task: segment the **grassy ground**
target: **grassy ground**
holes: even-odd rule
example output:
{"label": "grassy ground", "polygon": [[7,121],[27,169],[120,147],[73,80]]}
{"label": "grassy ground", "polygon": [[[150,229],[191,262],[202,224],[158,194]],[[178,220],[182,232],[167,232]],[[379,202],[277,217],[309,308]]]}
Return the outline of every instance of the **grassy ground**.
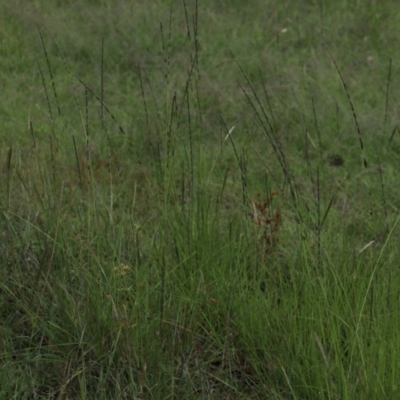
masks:
{"label": "grassy ground", "polygon": [[400,20],[395,1],[279,2],[254,0],[249,6],[237,1],[132,2],[125,0],[102,2],[49,2],[41,0],[2,3],[0,17],[0,116],[1,203],[0,236],[0,399],[398,399],[400,368],[399,292],[398,247],[400,132],[398,28]]}

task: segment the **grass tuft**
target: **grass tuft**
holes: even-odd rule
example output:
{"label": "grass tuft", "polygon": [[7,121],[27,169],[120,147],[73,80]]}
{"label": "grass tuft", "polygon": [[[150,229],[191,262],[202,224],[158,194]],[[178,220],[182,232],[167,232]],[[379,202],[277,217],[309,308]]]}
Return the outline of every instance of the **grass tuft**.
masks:
{"label": "grass tuft", "polygon": [[359,4],[309,4],[290,1],[275,4],[256,1],[249,6],[237,1],[154,2],[150,4],[122,1],[98,4],[88,1],[73,5],[39,0],[32,4],[7,4],[0,18],[2,41],[0,64],[3,71],[1,111],[0,226],[0,398],[55,399],[398,399],[400,333],[395,323],[398,313],[399,202],[398,69],[398,15],[392,12],[395,2]]}

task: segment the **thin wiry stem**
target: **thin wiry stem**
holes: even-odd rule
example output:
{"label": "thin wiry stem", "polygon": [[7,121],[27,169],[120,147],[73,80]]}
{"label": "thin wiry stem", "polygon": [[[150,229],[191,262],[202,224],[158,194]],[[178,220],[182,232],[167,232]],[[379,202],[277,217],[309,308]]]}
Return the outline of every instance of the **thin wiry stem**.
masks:
{"label": "thin wiry stem", "polygon": [[339,76],[343,86],[349,102],[351,109],[354,121],[358,135],[360,145],[363,155],[363,159],[364,167],[367,168],[368,166],[367,160],[366,160],[364,147],[360,126],[358,122],[355,110],[354,105],[350,96],[350,94],[347,88],[347,86],[344,80],[340,70],[328,47],[327,46],[328,52],[334,64]]}

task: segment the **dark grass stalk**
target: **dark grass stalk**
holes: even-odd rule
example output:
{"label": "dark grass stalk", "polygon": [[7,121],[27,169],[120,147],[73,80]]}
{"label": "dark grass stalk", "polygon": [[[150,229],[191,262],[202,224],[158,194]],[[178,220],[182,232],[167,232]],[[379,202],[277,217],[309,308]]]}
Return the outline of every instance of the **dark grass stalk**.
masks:
{"label": "dark grass stalk", "polygon": [[[150,90],[150,93],[158,114],[159,107],[155,93],[151,84],[150,79],[147,73],[147,71],[146,69],[142,69],[142,71],[144,75],[145,81]],[[161,142],[161,137],[159,128],[156,120],[155,119],[154,124],[157,136],[160,142]]]}
{"label": "dark grass stalk", "polygon": [[[142,97],[143,107],[144,107],[147,129],[147,135],[150,147],[150,152],[152,156],[151,163],[153,163],[153,159],[155,155],[156,150],[154,145],[152,139],[151,129],[149,121],[149,116],[146,98],[144,88],[140,64],[138,62],[137,67]],[[159,144],[158,142],[158,159],[157,157],[159,172],[161,173],[162,169],[161,162],[160,143]],[[159,137],[159,142],[161,139]]]}
{"label": "dark grass stalk", "polygon": [[194,165],[193,144],[193,136],[191,119],[190,98],[189,93],[186,97],[187,111],[188,122],[189,128],[189,132],[190,164],[190,173],[191,179],[190,183],[190,187],[189,191],[193,197],[194,176]]}
{"label": "dark grass stalk", "polygon": [[264,173],[264,177],[265,191],[267,198],[271,198],[272,200],[272,191],[268,180],[268,176],[267,173]]}
{"label": "dark grass stalk", "polygon": [[86,154],[88,173],[90,174],[91,167],[90,162],[91,157],[90,156],[89,127],[89,117],[88,96],[88,91],[86,87],[85,88],[85,127],[86,147]]}
{"label": "dark grass stalk", "polygon": [[35,56],[37,65],[38,65],[40,75],[42,80],[42,84],[44,88],[47,102],[50,118],[51,122],[53,120],[51,104],[49,98],[49,96],[46,83],[43,72],[41,68],[40,64],[36,56],[35,54]]}
{"label": "dark grass stalk", "polygon": [[[163,27],[162,23],[160,21],[160,30],[161,34],[162,46],[164,57],[165,71],[165,75],[167,94],[167,109],[168,109],[170,97],[170,67],[171,49],[172,27],[172,8],[173,4],[172,0],[170,2],[169,16],[168,37],[168,43],[166,47],[166,45],[164,36]],[[170,137],[167,137],[167,155],[169,155]],[[160,139],[160,143],[162,143],[161,141]]]}
{"label": "dark grass stalk", "polygon": [[[121,171],[119,166],[118,159],[116,156],[112,146],[111,139],[108,133],[104,119],[104,105],[105,101],[104,84],[104,37],[102,37],[101,44],[101,48],[100,71],[100,118],[103,130],[106,133],[107,141],[109,148],[109,163],[108,167],[110,176],[112,176],[112,156],[114,156],[115,164],[120,178],[121,180]],[[88,122],[86,126],[88,127]],[[88,128],[87,132],[89,132]]]}
{"label": "dark grass stalk", "polygon": [[[189,95],[189,88],[191,81],[191,80],[195,66],[195,61],[194,59],[191,63],[191,65],[188,73],[188,77],[186,81],[183,97],[181,104],[184,104],[187,96]],[[178,119],[178,127],[179,125],[179,121],[181,120],[181,116],[183,112],[184,108],[182,105]]]}
{"label": "dark grass stalk", "polygon": [[[279,85],[282,86],[282,78],[280,66],[280,58],[278,55],[277,59],[278,75],[278,77]],[[276,34],[277,53],[279,55],[281,54],[280,41],[280,34],[278,30]]]}
{"label": "dark grass stalk", "polygon": [[[200,75],[199,60],[198,56],[200,47],[198,37],[198,15],[199,17],[198,8],[198,0],[195,0],[195,12],[193,16],[192,17],[193,33],[194,39],[194,62],[196,63],[197,79],[198,80],[200,80]],[[190,52],[191,61],[192,63],[192,56]]]}
{"label": "dark grass stalk", "polygon": [[245,150],[243,147],[242,152],[242,154],[240,158],[240,168],[242,172],[241,176],[242,186],[242,195],[244,207],[248,205],[248,194],[247,173],[247,159],[245,154]]}
{"label": "dark grass stalk", "polygon": [[337,136],[340,137],[340,127],[339,110],[339,106],[337,102],[335,102],[336,118],[336,124],[337,132]]}
{"label": "dark grass stalk", "polygon": [[[149,74],[148,76],[147,71],[144,67],[141,71],[142,71],[144,76],[144,80],[149,88],[150,90],[151,97],[156,108],[157,114],[158,115],[160,115],[160,107],[158,106],[157,97],[155,96],[153,88],[150,81]],[[157,135],[160,141],[161,141],[161,138],[159,129],[157,124],[155,124]]]}
{"label": "dark grass stalk", "polygon": [[199,47],[198,36],[198,14],[199,16],[198,7],[198,0],[195,0],[195,12],[193,28],[194,28],[194,36],[196,44],[196,55]]}
{"label": "dark grass stalk", "polygon": [[61,115],[61,112],[58,100],[58,97],[56,89],[52,71],[47,51],[43,38],[41,31],[38,25],[37,26],[37,30],[38,30],[41,41],[41,42],[45,56],[48,69],[52,85],[52,87],[57,106],[58,114]]}
{"label": "dark grass stalk", "polygon": [[311,98],[313,111],[314,123],[318,139],[319,152],[320,156],[320,160],[322,163],[322,148],[321,137],[321,133],[319,128],[315,105],[314,99],[313,97]]}
{"label": "dark grass stalk", "polygon": [[330,56],[334,64],[340,78],[350,106],[353,118],[358,136],[361,150],[363,155],[363,163],[365,168],[367,168],[368,164],[366,159],[364,145],[363,143],[361,130],[358,121],[353,103],[349,92],[347,88],[347,86],[344,80],[341,72],[331,52],[330,51],[328,46],[327,45],[327,49]]}
{"label": "dark grass stalk", "polygon": [[252,144],[252,147],[255,152],[266,169],[271,176],[275,183],[278,187],[281,193],[283,192],[283,187],[278,179],[276,178],[266,162],[265,161],[257,149]]}
{"label": "dark grass stalk", "polygon": [[163,325],[164,317],[165,293],[166,291],[166,267],[167,269],[166,263],[167,261],[164,253],[162,258],[161,265],[161,284],[160,299],[159,303],[160,311],[160,323],[159,328],[161,335],[164,330],[163,328],[164,324]]}
{"label": "dark grass stalk", "polygon": [[[314,180],[311,167],[308,148],[309,150],[309,140],[307,130],[306,132],[306,148],[307,162],[309,170],[310,180],[312,184],[315,203],[316,208],[317,212],[317,222],[316,226],[317,234],[318,248],[317,253],[318,265],[321,266],[321,235],[322,227],[326,219],[332,205],[334,201],[334,197],[333,195],[324,214],[321,220],[321,210],[320,187],[320,173],[318,165],[317,168],[317,173],[316,186]],[[312,102],[314,121],[315,126],[318,138],[319,146],[319,151],[321,160],[322,162],[322,152],[321,137],[317,119],[316,115],[315,104],[313,97]],[[314,190],[315,186],[316,188],[316,193]]]}
{"label": "dark grass stalk", "polygon": [[[137,274],[138,269],[142,264],[142,258],[143,260],[141,249],[140,251],[141,247],[140,233],[144,224],[144,223],[140,226],[139,227],[134,225],[131,219],[131,228],[134,233],[134,245],[136,254],[135,261],[136,263],[135,270]],[[136,196],[136,186],[135,184],[133,197],[135,198]]]}
{"label": "dark grass stalk", "polygon": [[200,123],[202,123],[202,114],[200,104],[199,86],[200,78],[199,56],[199,52],[200,48],[198,36],[199,31],[199,21],[198,4],[198,0],[195,0],[195,13],[193,23],[194,38],[195,52],[194,57],[194,61],[196,64],[196,68],[197,76],[195,80],[195,87],[197,103]]}
{"label": "dark grass stalk", "polygon": [[101,44],[101,49],[100,70],[100,117],[103,128],[104,130],[104,104],[105,100],[104,93],[104,37],[102,37]]}
{"label": "dark grass stalk", "polygon": [[[39,176],[40,181],[44,188],[44,181],[41,168],[41,164],[39,158],[38,149],[36,145],[36,141],[34,133],[33,125],[34,124],[30,123],[30,129],[34,142],[35,153],[37,165]],[[36,184],[35,186],[34,184],[34,189],[36,193],[37,199],[38,199],[43,210],[45,209],[45,207],[42,201],[42,197],[37,190]]]}
{"label": "dark grass stalk", "polygon": [[[170,46],[168,46],[168,51],[167,51],[165,43],[163,28],[163,26],[161,22],[160,23],[160,30],[162,43],[162,47],[164,55],[164,63],[166,67],[165,74],[165,78],[167,86],[167,93],[169,90],[169,79],[170,61],[170,54],[169,49],[170,51]],[[170,15],[170,19],[172,17],[171,13]],[[171,3],[171,8],[172,6],[172,1]],[[172,13],[172,10],[169,11]]]}
{"label": "dark grass stalk", "polygon": [[50,120],[52,123],[53,125],[53,117],[51,103],[50,101],[46,83],[44,75],[39,62],[36,56],[35,54],[35,56],[36,62],[38,66],[40,75],[41,77],[43,88],[44,88],[48,107]]}
{"label": "dark grass stalk", "polygon": [[173,155],[174,151],[171,152],[171,147],[172,127],[174,119],[174,111],[176,117],[177,107],[177,99],[176,92],[175,92],[172,100],[170,116],[169,127],[167,133],[167,168],[169,164],[169,155]]}
{"label": "dark grass stalk", "polygon": [[334,196],[336,195],[332,195],[332,196],[323,216],[321,220],[320,221],[319,229],[322,230],[322,228],[326,220],[328,215],[331,208],[334,203],[336,197]]}
{"label": "dark grass stalk", "polygon": [[275,117],[271,104],[270,99],[266,86],[265,81],[261,70],[259,67],[258,72],[259,70],[259,75],[261,82],[265,98],[268,106],[269,112],[271,116],[273,127],[273,129],[276,133],[278,129],[277,128]]}
{"label": "dark grass stalk", "polygon": [[13,149],[11,145],[7,152],[6,160],[5,165],[5,169],[7,172],[7,207],[8,211],[10,209],[11,201],[11,182],[12,168],[11,170],[12,164],[11,165],[12,159]]}
{"label": "dark grass stalk", "polygon": [[376,145],[375,149],[376,153],[378,162],[378,169],[381,187],[382,199],[384,208],[385,218],[385,223],[386,231],[387,235],[389,233],[388,216],[388,212],[386,199],[386,195],[384,182],[381,165],[380,158],[378,150]]}
{"label": "dark grass stalk", "polygon": [[228,137],[231,143],[241,174],[242,187],[243,199],[243,203],[246,204],[248,203],[247,194],[247,186],[246,171],[245,169],[246,165],[245,161],[244,164],[241,156],[239,156],[239,155],[232,137],[231,132],[228,128],[222,116],[218,112],[218,115],[227,133],[227,137]]}
{"label": "dark grass stalk", "polygon": [[[72,73],[68,63],[57,41],[51,32],[47,27],[45,24],[43,24],[56,46],[59,52],[64,63],[65,67],[68,72],[73,90],[74,92],[74,99],[78,110],[82,118],[83,121],[84,118],[82,108],[80,104],[78,99],[79,97],[77,93],[76,86],[74,82],[73,77],[75,77],[75,79],[80,80]],[[88,88],[89,90],[90,92],[90,88]],[[124,134],[123,130],[122,131]]]}
{"label": "dark grass stalk", "polygon": [[77,148],[76,144],[75,137],[73,134],[72,137],[74,147],[74,151],[77,165],[79,180],[80,185],[82,194],[83,197],[83,183],[81,171],[80,165]]}
{"label": "dark grass stalk", "polygon": [[389,96],[391,80],[392,61],[392,58],[390,58],[388,70],[387,82],[386,89],[385,107],[384,122],[384,127],[386,131],[386,129],[387,118],[388,112]]}
{"label": "dark grass stalk", "polygon": [[[285,159],[283,155],[283,158],[280,150],[279,150],[276,142],[274,137],[270,135],[270,132],[273,132],[272,127],[267,116],[266,121],[269,126],[270,131],[266,129],[265,124],[261,117],[261,116],[254,103],[242,85],[238,82],[239,85],[243,93],[251,106],[265,133],[276,155],[286,178],[288,176],[288,172],[285,163]],[[247,82],[249,85],[256,99],[256,101],[262,110],[263,113],[264,111],[257,95],[255,92],[253,87],[247,77],[246,78]],[[243,69],[241,73],[244,73]]]}
{"label": "dark grass stalk", "polygon": [[183,160],[181,163],[182,180],[181,181],[181,206],[182,212],[184,211],[185,207],[186,200],[185,197],[185,164]]}
{"label": "dark grass stalk", "polygon": [[[218,195],[219,200],[216,201],[216,208],[218,208],[222,203],[227,181],[229,174],[229,170],[228,166],[225,170],[223,179],[222,183],[221,188]],[[219,210],[216,210],[216,214],[217,212]]]}
{"label": "dark grass stalk", "polygon": [[320,24],[321,38],[324,43],[324,15],[323,4],[323,0],[319,0],[318,3],[319,6]]}
{"label": "dark grass stalk", "polygon": [[[50,123],[53,137],[57,140],[54,128],[54,122],[51,104],[49,94],[47,88],[46,81],[38,60],[35,55],[36,60],[42,80],[42,84],[44,88],[48,107],[49,113]],[[47,50],[45,46],[44,41],[38,25],[37,27],[42,45],[46,60],[52,86],[56,102],[59,115],[61,114],[56,90],[54,81],[52,71],[49,60]],[[51,145],[52,168],[53,176],[53,183],[55,183],[55,171],[54,162],[53,145],[52,140],[50,137]]]}
{"label": "dark grass stalk", "polygon": [[[26,193],[29,198],[30,202],[33,204],[35,200],[35,198],[31,193],[29,188],[21,174],[19,170],[17,168],[16,173],[17,175],[22,184],[23,188],[25,189]],[[35,186],[33,190],[34,190],[36,197],[38,200],[41,208],[42,208],[43,211],[45,208],[41,199],[41,195],[38,192],[36,186]],[[14,215],[18,216],[15,214],[14,214]]]}
{"label": "dark grass stalk", "polygon": [[[170,9],[169,24],[168,43],[168,47],[166,47],[165,42],[162,23],[160,23],[160,28],[162,41],[162,45],[164,56],[164,61],[166,68],[165,72],[165,76],[167,87],[167,109],[169,105],[169,96],[170,84],[169,80],[170,70],[170,57],[172,22],[172,2],[171,0]],[[167,141],[166,145],[167,161],[167,168],[169,164],[169,157],[171,154],[171,140],[174,111],[177,107],[177,96],[175,91],[172,100],[170,115],[169,120],[169,127],[167,131]],[[148,81],[153,98],[157,108],[157,106],[154,94],[151,87],[149,80]]]}
{"label": "dark grass stalk", "polygon": [[185,16],[186,26],[187,36],[189,41],[191,40],[190,25],[189,26],[188,13],[186,3],[186,1],[184,0],[182,0],[183,2]]}
{"label": "dark grass stalk", "polygon": [[400,135],[400,130],[398,126],[399,125],[396,125],[393,130],[391,136],[389,140],[389,145],[390,145],[393,139],[396,132],[398,132]]}
{"label": "dark grass stalk", "polygon": [[[200,104],[200,92],[199,85],[200,75],[198,71],[197,75],[197,77],[194,82],[195,91],[196,97],[197,108],[198,114],[198,118],[201,125],[203,119],[202,116],[202,112]],[[198,58],[198,57],[196,54],[195,57],[196,61]],[[196,69],[198,70],[198,68]]]}
{"label": "dark grass stalk", "polygon": [[[45,246],[45,250],[43,254],[42,259],[38,266],[43,266],[47,263],[47,268],[46,272],[43,276],[45,284],[42,289],[38,301],[38,307],[34,319],[32,329],[32,336],[36,328],[36,324],[39,319],[40,314],[43,307],[43,300],[46,292],[50,289],[49,278],[54,265],[53,263],[56,249],[58,232],[59,228],[59,219],[57,215],[56,220],[56,226],[55,230],[54,237],[49,238],[51,242],[51,247],[50,254],[47,260],[47,250],[49,245],[48,240]],[[37,279],[35,287],[39,287],[39,279],[42,271],[40,267],[38,269]]]}
{"label": "dark grass stalk", "polygon": [[280,142],[276,135],[272,126],[269,118],[261,102],[259,97],[256,92],[250,80],[241,65],[236,58],[234,58],[247,84],[250,89],[257,104],[265,121],[262,120],[260,113],[257,109],[253,100],[249,96],[247,92],[239,82],[238,83],[242,91],[246,97],[253,109],[263,127],[265,127],[265,122],[267,123],[268,129],[265,128],[265,133],[272,145],[276,154],[280,156],[280,161],[283,162],[284,156],[279,150]]}
{"label": "dark grass stalk", "polygon": [[373,327],[374,317],[374,301],[375,295],[374,297],[375,289],[374,291],[375,287],[376,284],[379,288],[378,283],[378,276],[379,275],[375,274],[371,287],[370,292],[370,300],[369,319],[369,331],[372,331]]}
{"label": "dark grass stalk", "polygon": [[319,168],[317,165],[317,172],[316,170],[317,180],[317,190],[316,194],[317,194],[316,200],[317,212],[317,262],[318,267],[322,267],[321,260],[321,209],[320,188],[320,179]]}
{"label": "dark grass stalk", "polygon": [[307,130],[308,129],[303,126],[305,137],[305,147],[306,155],[307,167],[310,180],[312,187],[313,194],[316,207],[318,208],[316,192],[315,191],[316,188],[314,179],[311,166],[309,150],[309,139]]}
{"label": "dark grass stalk", "polygon": [[56,179],[56,169],[54,155],[55,149],[54,151],[53,141],[53,137],[51,134],[49,138],[50,142],[50,148],[51,160],[51,164],[53,184],[53,185],[55,189]]}
{"label": "dark grass stalk", "polygon": [[[88,101],[88,93],[92,94],[96,99],[97,101],[101,102],[100,98],[94,93],[92,89],[81,80],[78,78],[82,85],[84,86],[85,90],[85,128],[87,140],[89,136],[89,125],[88,120],[89,122]],[[111,139],[108,133],[108,129],[105,129],[108,144],[110,148],[110,151],[114,156],[118,173],[120,173],[120,170],[117,157],[114,155],[116,154],[112,145]],[[122,127],[118,122],[115,117],[104,103],[102,103],[103,107],[113,120],[116,124],[119,130],[122,134],[126,136],[125,132]],[[89,151],[89,146],[87,141],[87,148]],[[131,142],[129,146],[132,146]],[[88,162],[89,164],[89,159]]]}
{"label": "dark grass stalk", "polygon": [[170,5],[169,23],[168,38],[168,43],[167,62],[167,74],[168,72],[167,80],[168,90],[169,88],[169,83],[170,63],[171,49],[172,29],[172,13],[173,1],[171,0]]}
{"label": "dark grass stalk", "polygon": [[90,94],[94,96],[96,100],[100,102],[104,108],[104,109],[110,116],[116,125],[117,125],[119,132],[126,136],[126,134],[123,128],[118,122],[116,118],[104,102],[102,104],[100,97],[96,95],[92,89],[84,82],[79,78],[77,78],[78,80]]}
{"label": "dark grass stalk", "polygon": [[295,27],[296,25],[296,29],[297,39],[299,43],[301,39],[301,37],[299,23],[299,19],[297,15],[296,16],[295,20],[296,22]]}
{"label": "dark grass stalk", "polygon": [[121,180],[121,184],[122,182],[122,178],[120,165],[115,150],[114,152],[114,148],[112,145],[111,138],[109,134],[107,127],[105,130],[107,140],[107,144],[109,148],[109,172],[111,175],[112,161],[114,160],[116,168],[117,168],[118,175]]}

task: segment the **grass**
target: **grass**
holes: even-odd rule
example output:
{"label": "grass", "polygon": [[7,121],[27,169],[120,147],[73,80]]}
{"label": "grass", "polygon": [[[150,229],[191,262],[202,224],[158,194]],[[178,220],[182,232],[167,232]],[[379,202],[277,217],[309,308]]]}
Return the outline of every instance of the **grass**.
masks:
{"label": "grass", "polygon": [[398,270],[399,164],[398,15],[392,12],[395,2],[340,2],[329,6],[319,2],[252,2],[251,7],[235,1],[133,4],[127,1],[66,3],[37,1],[2,5],[0,67],[3,72],[0,99],[1,156],[0,283],[0,398],[43,399],[379,399],[398,399],[400,336],[397,324],[400,276]]}

